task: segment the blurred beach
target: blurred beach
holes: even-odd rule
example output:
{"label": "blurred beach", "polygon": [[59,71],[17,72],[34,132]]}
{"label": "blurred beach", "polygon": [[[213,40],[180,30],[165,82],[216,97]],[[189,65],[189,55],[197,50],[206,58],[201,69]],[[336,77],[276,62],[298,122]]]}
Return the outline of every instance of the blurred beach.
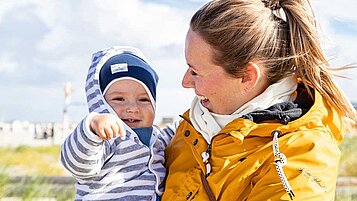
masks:
{"label": "blurred beach", "polygon": [[[0,123],[0,201],[21,201],[25,200],[48,201],[65,201],[74,199],[75,191],[74,185],[75,181],[67,171],[62,166],[60,162],[60,146],[69,133],[75,128],[78,122],[64,123],[32,123],[25,121],[16,121],[9,123]],[[342,153],[339,174],[336,191],[336,201],[350,201],[357,200],[357,169],[354,169],[357,165],[356,155],[357,151],[357,139],[356,130],[355,128],[346,135],[344,140],[340,147]],[[65,127],[65,132],[62,131]]]}

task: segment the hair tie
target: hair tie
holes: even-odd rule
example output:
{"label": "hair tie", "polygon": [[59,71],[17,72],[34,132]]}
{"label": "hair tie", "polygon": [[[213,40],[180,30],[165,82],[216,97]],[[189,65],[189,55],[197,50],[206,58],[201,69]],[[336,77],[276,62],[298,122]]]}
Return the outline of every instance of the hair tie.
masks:
{"label": "hair tie", "polygon": [[265,7],[270,8],[272,10],[276,10],[281,8],[280,3],[280,1],[278,0],[262,0],[263,4],[264,2]]}
{"label": "hair tie", "polygon": [[280,0],[262,0],[263,4],[264,2],[265,7],[266,7],[272,10],[273,14],[278,18],[284,21],[285,22],[287,22],[286,15],[284,10],[281,6],[280,4]]}

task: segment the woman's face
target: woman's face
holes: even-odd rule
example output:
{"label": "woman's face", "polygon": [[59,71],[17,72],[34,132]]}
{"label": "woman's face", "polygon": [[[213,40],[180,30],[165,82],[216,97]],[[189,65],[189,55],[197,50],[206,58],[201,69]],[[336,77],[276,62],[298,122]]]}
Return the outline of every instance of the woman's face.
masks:
{"label": "woman's face", "polygon": [[213,51],[209,44],[208,44],[196,33],[190,30],[189,30],[186,37],[185,51],[185,55],[188,66],[187,70],[182,81],[183,88],[193,88],[196,94],[201,100],[202,105],[212,112],[219,114],[231,114],[246,102],[246,98],[242,94],[243,89],[242,78],[236,78],[230,75],[220,66],[213,63],[212,60]]}

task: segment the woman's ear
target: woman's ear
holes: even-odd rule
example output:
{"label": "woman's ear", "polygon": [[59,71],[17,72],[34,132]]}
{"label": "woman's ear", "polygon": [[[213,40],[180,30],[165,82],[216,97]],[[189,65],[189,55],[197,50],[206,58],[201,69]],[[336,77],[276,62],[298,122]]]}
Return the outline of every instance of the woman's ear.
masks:
{"label": "woman's ear", "polygon": [[251,62],[249,62],[246,67],[242,79],[242,83],[244,86],[243,88],[245,93],[253,89],[257,84],[262,74],[260,66],[255,63]]}

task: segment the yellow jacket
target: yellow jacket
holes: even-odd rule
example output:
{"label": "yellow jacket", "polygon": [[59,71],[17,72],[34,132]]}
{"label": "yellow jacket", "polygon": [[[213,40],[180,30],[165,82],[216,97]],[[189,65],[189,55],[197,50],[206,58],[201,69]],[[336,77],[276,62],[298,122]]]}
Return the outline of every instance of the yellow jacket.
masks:
{"label": "yellow jacket", "polygon": [[[226,125],[212,140],[210,147],[203,137],[192,126],[189,121],[188,110],[182,117],[186,120],[181,121],[174,138],[166,149],[166,165],[168,174],[162,201],[187,200],[196,200],[209,201],[201,176],[206,173],[206,163],[210,164],[212,170],[210,174],[205,178],[216,200],[227,201],[240,201],[287,200],[291,199],[286,191],[278,174],[273,149],[273,131],[281,132],[278,141],[278,147],[287,159],[287,164],[283,168],[284,173],[295,195],[294,200],[301,200],[306,201],[310,200],[319,201],[334,200],[340,153],[338,145],[342,140],[344,129],[340,115],[324,101],[319,93],[315,90],[314,101],[306,113],[285,125],[277,121],[266,121],[255,123],[247,119],[239,118]],[[202,157],[203,152],[209,153],[209,159],[204,163]]]}

